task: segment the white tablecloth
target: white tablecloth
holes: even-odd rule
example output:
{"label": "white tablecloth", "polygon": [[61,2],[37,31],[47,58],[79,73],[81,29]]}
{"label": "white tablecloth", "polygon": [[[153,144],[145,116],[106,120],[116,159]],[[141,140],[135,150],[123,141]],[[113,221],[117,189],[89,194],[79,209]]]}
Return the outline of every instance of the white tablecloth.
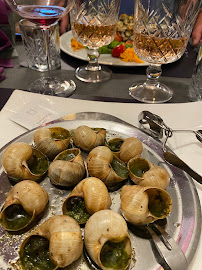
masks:
{"label": "white tablecloth", "polygon": [[[37,108],[37,106],[50,112],[50,117],[48,121],[55,119],[68,114],[79,112],[101,112],[110,114],[122,119],[138,127],[138,114],[145,109],[161,116],[167,125],[173,129],[189,129],[193,130],[202,129],[202,102],[198,102],[183,104],[151,104],[121,103],[99,102],[79,100],[68,98],[63,98],[47,96],[25,92],[19,90],[15,90],[6,104],[0,113],[1,132],[0,133],[0,148],[17,136],[28,130],[9,119],[13,117],[19,121],[25,126],[35,123],[25,123],[26,119],[22,117],[22,111],[29,107],[32,108]],[[202,144],[198,142],[195,136],[189,132],[185,134],[175,134],[172,139],[169,139],[169,145],[176,154],[181,158],[193,169],[201,175],[202,175]],[[202,251],[202,237],[201,237],[197,250],[189,268],[193,270],[202,270],[202,261],[201,257]],[[199,195],[200,201],[202,204],[202,186],[194,181]],[[20,120],[17,117],[21,111]]]}

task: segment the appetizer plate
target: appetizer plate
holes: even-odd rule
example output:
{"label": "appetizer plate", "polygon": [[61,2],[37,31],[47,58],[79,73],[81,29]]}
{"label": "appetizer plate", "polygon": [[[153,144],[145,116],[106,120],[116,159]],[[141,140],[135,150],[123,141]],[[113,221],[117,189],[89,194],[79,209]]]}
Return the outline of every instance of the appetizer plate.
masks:
{"label": "appetizer plate", "polygon": [[[87,56],[87,51],[86,49],[82,49],[78,51],[74,51],[71,46],[71,40],[73,36],[71,31],[70,31],[60,36],[60,49],[64,52],[73,57],[83,60],[88,61]],[[113,57],[109,54],[101,54],[99,58],[99,64],[109,65],[114,66],[148,66],[149,64],[145,62],[145,63],[126,62],[125,62],[118,58]]]}
{"label": "appetizer plate", "polygon": [[[173,206],[170,216],[165,220],[165,229],[178,243],[186,256],[188,263],[190,263],[197,247],[200,236],[201,224],[201,212],[199,199],[193,181],[189,176],[179,169],[165,163],[163,157],[162,146],[160,142],[147,135],[137,128],[113,116],[105,114],[92,112],[86,112],[82,113],[77,113],[65,116],[59,119],[43,125],[47,127],[59,126],[71,130],[76,128],[81,125],[86,125],[92,127],[106,128],[107,134],[107,140],[117,137],[127,138],[128,137],[137,137],[142,141],[144,149],[142,156],[155,164],[165,168],[168,172],[171,178],[170,186],[166,189],[172,198]],[[71,190],[57,188],[51,184],[48,176],[39,183],[49,194],[49,205],[42,217],[30,230],[24,233],[15,235],[7,232],[0,226],[0,270],[11,269],[18,269],[16,262],[18,258],[18,250],[20,245],[24,238],[30,234],[38,225],[42,223],[48,218],[55,215],[62,214],[62,203],[71,191]],[[148,270],[156,270],[162,268],[157,262],[153,253],[150,240],[144,238],[135,227],[129,225],[129,233],[132,241],[133,249],[133,256],[129,269]],[[0,163],[0,206],[3,206],[6,196],[12,186]],[[25,142],[33,145],[33,135],[36,129],[33,129],[16,138],[5,146],[0,151],[0,160],[4,151],[12,142]],[[120,213],[120,189],[115,191],[110,191],[110,195],[112,199],[112,204],[111,209]],[[86,269],[90,269],[83,256],[67,268],[69,270]],[[85,161],[87,153],[82,153]]]}

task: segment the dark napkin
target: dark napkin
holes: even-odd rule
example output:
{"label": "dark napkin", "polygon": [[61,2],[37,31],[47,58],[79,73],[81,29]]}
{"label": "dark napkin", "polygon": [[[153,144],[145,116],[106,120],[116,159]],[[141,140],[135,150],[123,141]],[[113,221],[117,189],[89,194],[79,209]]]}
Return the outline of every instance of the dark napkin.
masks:
{"label": "dark napkin", "polygon": [[10,68],[14,67],[13,62],[13,60],[11,59],[0,59],[0,81],[4,80],[6,78],[2,73],[4,72],[4,68]]}
{"label": "dark napkin", "polygon": [[5,27],[10,27],[8,17],[9,13],[12,11],[5,1],[6,0],[0,0],[0,51],[4,50],[6,48],[12,46],[12,44],[10,40],[6,34],[2,29],[5,29]]}
{"label": "dark napkin", "polygon": [[5,1],[6,0],[0,0],[0,24],[9,24],[8,18],[8,14],[12,12],[11,8],[8,5]]}
{"label": "dark napkin", "polygon": [[[12,46],[12,44],[10,40],[6,34],[2,29],[8,28],[10,27],[8,17],[9,13],[12,11],[5,1],[6,0],[0,0],[0,52],[7,48]],[[4,80],[5,79],[5,75],[3,75],[4,69],[5,68],[10,68],[14,66],[13,63],[12,59],[1,59],[0,57],[0,81]]]}

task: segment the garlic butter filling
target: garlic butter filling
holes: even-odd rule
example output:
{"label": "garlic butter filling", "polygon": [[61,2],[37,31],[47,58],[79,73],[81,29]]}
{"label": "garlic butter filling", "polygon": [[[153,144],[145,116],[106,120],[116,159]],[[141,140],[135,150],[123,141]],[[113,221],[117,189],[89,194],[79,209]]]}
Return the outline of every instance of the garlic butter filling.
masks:
{"label": "garlic butter filling", "polygon": [[22,252],[21,262],[23,266],[27,270],[37,269],[44,270],[48,270],[55,269],[56,267],[52,262],[50,259],[49,248],[49,241],[45,238],[40,236],[34,235],[30,237],[26,243]]}
{"label": "garlic butter filling", "polygon": [[25,226],[27,224],[28,224],[32,217],[32,215],[28,214],[20,204],[14,204],[9,206],[5,209],[5,210],[2,217],[2,221],[7,229],[14,230],[19,230]]}

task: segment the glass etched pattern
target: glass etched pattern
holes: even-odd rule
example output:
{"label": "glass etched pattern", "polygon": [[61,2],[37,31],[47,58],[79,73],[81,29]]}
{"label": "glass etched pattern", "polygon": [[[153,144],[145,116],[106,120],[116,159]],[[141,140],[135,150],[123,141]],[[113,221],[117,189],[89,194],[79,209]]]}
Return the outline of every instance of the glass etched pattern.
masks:
{"label": "glass etched pattern", "polygon": [[151,63],[158,63],[163,64],[173,62],[179,59],[185,51],[195,18],[197,14],[199,1],[184,0],[178,1],[171,0],[157,1],[151,0],[144,4],[144,1],[139,0],[135,2],[136,7],[135,12],[134,35],[134,49],[140,58]]}
{"label": "glass etched pattern", "polygon": [[116,24],[118,17],[117,6],[116,1],[108,1],[104,0],[100,1],[93,0],[91,1],[83,1],[78,7],[78,5],[73,8],[71,12],[71,21],[72,31],[75,38],[84,45],[93,48],[98,48],[108,44],[114,39],[116,31]]}
{"label": "glass etched pattern", "polygon": [[[21,33],[24,46],[26,51],[28,66],[32,69],[42,71],[47,71],[48,69],[46,55],[46,50],[44,42],[44,34],[42,29],[36,25],[35,26],[31,26],[23,24],[23,20],[20,25]],[[49,34],[50,42],[49,46],[50,54],[50,63],[51,61],[50,69],[53,70],[60,67],[61,63],[60,52],[59,31],[59,27],[58,23],[54,23],[56,24],[51,25],[49,29]]]}

